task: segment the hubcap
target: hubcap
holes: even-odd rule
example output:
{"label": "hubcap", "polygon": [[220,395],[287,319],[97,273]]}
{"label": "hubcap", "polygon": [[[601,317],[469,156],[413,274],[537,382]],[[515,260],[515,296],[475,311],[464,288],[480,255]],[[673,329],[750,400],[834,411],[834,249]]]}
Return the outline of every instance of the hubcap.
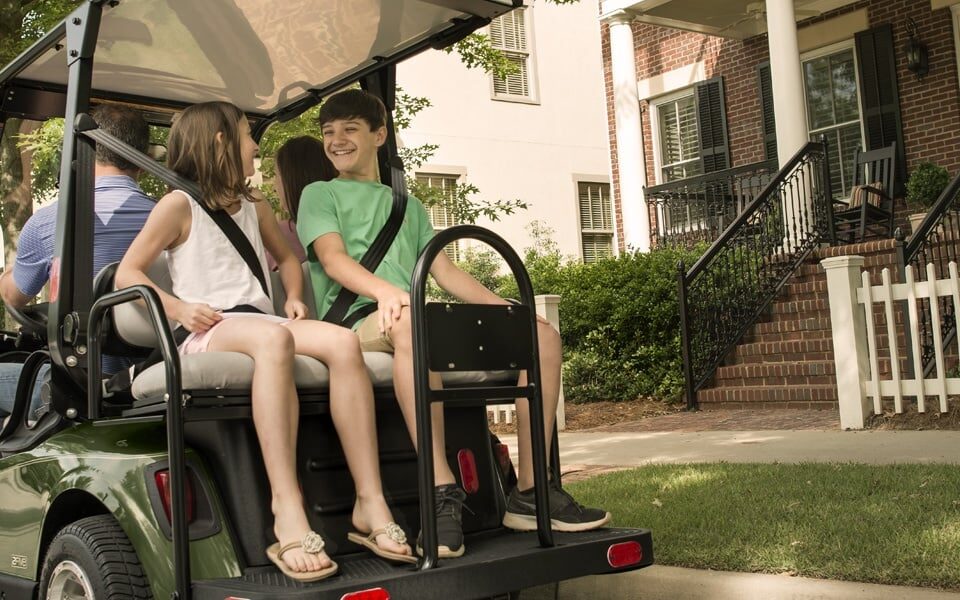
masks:
{"label": "hubcap", "polygon": [[53,571],[47,591],[46,600],[93,600],[94,596],[90,581],[82,568],[73,561],[66,560],[59,563]]}

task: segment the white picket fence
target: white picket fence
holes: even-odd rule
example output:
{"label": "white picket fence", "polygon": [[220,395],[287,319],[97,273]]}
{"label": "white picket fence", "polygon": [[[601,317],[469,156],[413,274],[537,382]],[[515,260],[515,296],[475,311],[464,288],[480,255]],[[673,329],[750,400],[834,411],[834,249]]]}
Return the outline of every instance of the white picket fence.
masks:
{"label": "white picket fence", "polygon": [[[537,314],[545,319],[559,332],[560,328],[559,309],[560,295],[536,295],[535,300]],[[499,405],[491,405],[486,408],[494,423],[504,422],[509,424],[513,423],[516,417],[516,409],[514,404],[503,404]],[[557,426],[559,430],[565,430],[565,417],[563,387],[561,382],[560,396],[557,411]]]}
{"label": "white picket fence", "polygon": [[[951,297],[955,311],[960,308],[960,279],[956,263],[949,263],[949,278],[936,280],[934,265],[927,264],[927,281],[917,281],[912,267],[906,267],[904,283],[892,284],[889,268],[882,271],[880,285],[871,285],[869,272],[862,270],[865,259],[860,256],[842,256],[824,259],[821,264],[826,270],[841,425],[845,429],[862,429],[869,413],[882,414],[885,398],[888,406],[891,398],[896,413],[903,413],[905,398],[915,398],[917,412],[925,412],[928,408],[927,398],[933,397],[940,412],[947,412],[949,396],[960,395],[960,378],[947,376],[941,327],[939,297]],[[918,301],[927,299],[930,307],[936,365],[931,378],[924,378],[918,327]],[[897,337],[898,327],[908,327],[913,373],[920,373],[920,377],[906,378],[900,368],[900,363],[908,354],[906,348],[901,348]],[[878,351],[876,320],[881,321],[888,340],[888,349]],[[880,362],[882,352],[890,364],[890,376],[881,378]],[[881,305],[882,318],[874,319],[875,305]],[[897,324],[897,316],[902,312],[906,323]],[[906,303],[906,312],[899,305]]]}

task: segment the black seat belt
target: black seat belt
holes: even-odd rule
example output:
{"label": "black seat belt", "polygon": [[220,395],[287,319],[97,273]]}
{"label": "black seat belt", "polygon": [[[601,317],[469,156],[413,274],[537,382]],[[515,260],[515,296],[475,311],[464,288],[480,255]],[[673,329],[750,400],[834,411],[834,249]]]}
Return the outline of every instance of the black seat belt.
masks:
{"label": "black seat belt", "polygon": [[[394,154],[389,160],[391,172],[392,204],[391,213],[376,237],[359,262],[359,264],[372,273],[376,270],[395,239],[404,218],[408,197],[402,161]],[[359,308],[348,315],[347,312],[359,296],[343,286],[322,320],[350,328],[358,321],[377,310],[376,301]]]}

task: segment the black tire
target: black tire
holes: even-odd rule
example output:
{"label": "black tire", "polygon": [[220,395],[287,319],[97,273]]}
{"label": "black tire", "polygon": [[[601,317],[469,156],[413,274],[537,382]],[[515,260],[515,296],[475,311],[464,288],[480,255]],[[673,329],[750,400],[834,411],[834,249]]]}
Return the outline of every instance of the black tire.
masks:
{"label": "black tire", "polygon": [[40,581],[40,600],[60,600],[65,596],[63,588],[68,587],[72,589],[70,597],[90,600],[151,599],[152,595],[147,579],[133,546],[115,519],[109,515],[99,515],[81,519],[61,529],[54,538],[45,555]]}

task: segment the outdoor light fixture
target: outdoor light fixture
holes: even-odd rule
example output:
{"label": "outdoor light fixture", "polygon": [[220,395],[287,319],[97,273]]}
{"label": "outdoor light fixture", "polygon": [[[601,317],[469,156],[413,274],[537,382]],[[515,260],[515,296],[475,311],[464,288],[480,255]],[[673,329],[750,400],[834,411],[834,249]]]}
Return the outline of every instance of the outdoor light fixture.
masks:
{"label": "outdoor light fixture", "polygon": [[926,45],[920,41],[917,32],[917,26],[915,22],[912,18],[908,18],[907,28],[909,39],[905,47],[905,51],[907,62],[907,68],[916,75],[918,80],[928,73],[929,67],[928,63],[929,53]]}

